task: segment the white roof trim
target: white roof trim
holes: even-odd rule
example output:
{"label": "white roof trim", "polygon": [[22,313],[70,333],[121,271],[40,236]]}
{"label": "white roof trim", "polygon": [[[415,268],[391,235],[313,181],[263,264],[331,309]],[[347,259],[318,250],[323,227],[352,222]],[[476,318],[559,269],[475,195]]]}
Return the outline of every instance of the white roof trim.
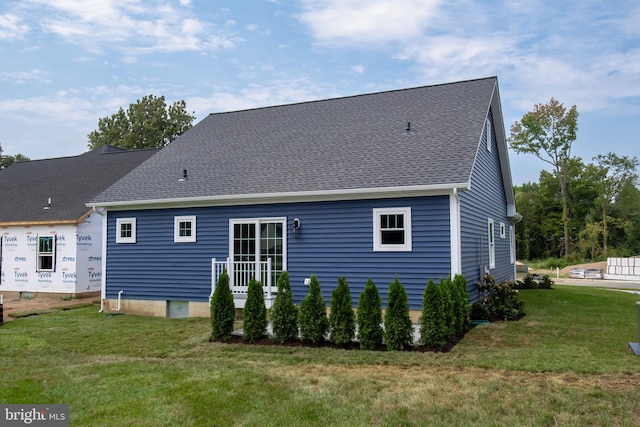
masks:
{"label": "white roof trim", "polygon": [[87,207],[102,207],[108,210],[126,210],[142,208],[147,209],[158,209],[172,207],[220,206],[261,204],[348,200],[409,197],[440,195],[449,195],[454,188],[463,191],[469,189],[469,182],[440,185],[412,186],[355,189],[349,189],[321,191],[293,192],[250,194],[193,197],[164,199],[86,203]]}

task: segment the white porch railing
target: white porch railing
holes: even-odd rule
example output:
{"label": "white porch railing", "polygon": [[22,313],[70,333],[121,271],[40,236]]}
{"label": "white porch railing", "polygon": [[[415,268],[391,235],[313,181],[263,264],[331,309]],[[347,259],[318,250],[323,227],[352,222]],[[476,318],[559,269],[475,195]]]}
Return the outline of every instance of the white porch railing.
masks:
{"label": "white porch railing", "polygon": [[217,261],[216,258],[212,258],[212,274],[211,293],[209,299],[211,301],[219,277],[225,268],[229,277],[229,283],[231,291],[234,297],[234,301],[236,308],[244,308],[244,304],[247,295],[249,282],[253,278],[257,278],[262,284],[265,297],[265,305],[270,308],[275,297],[276,289],[272,283],[272,278],[271,257],[264,261],[232,261],[229,257],[224,261]]}

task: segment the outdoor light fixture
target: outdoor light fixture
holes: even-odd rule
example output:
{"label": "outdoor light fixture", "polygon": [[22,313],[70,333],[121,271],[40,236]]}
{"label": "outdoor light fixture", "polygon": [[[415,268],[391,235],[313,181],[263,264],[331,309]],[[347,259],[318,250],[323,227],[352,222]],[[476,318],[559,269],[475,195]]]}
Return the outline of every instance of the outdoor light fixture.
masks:
{"label": "outdoor light fixture", "polygon": [[301,226],[301,222],[299,218],[294,218],[292,223],[292,227],[294,238],[297,234],[298,229],[299,230]]}

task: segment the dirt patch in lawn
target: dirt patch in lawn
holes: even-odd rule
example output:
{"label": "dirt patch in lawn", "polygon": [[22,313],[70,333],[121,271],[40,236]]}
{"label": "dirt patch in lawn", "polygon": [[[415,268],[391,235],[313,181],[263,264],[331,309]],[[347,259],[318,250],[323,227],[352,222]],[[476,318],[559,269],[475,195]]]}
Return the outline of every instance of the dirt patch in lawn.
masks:
{"label": "dirt patch in lawn", "polygon": [[566,267],[560,270],[560,275],[569,275],[572,269],[597,269],[606,270],[607,264],[606,260],[605,261],[597,262],[581,264]]}
{"label": "dirt patch in lawn", "polygon": [[31,313],[35,314],[56,308],[67,307],[83,304],[95,304],[98,308],[100,297],[96,295],[70,298],[65,298],[58,295],[54,296],[50,296],[41,294],[37,294],[32,298],[4,298],[3,311],[3,321],[8,322],[16,319],[15,315],[23,313]]}

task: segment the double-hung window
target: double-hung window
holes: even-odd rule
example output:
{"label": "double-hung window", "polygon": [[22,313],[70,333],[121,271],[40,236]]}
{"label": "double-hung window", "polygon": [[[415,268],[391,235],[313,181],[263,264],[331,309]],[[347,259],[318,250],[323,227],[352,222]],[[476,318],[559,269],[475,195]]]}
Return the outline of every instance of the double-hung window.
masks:
{"label": "double-hung window", "polygon": [[174,242],[196,242],[196,216],[175,216],[174,219]]}
{"label": "double-hung window", "polygon": [[411,214],[411,207],[403,207],[401,208],[385,208],[373,209],[373,251],[412,251]]}
{"label": "double-hung window", "polygon": [[136,218],[118,218],[116,221],[116,243],[136,243]]}
{"label": "double-hung window", "polygon": [[495,268],[495,247],[494,224],[494,220],[490,218],[488,221],[488,240],[489,262],[489,268]]}
{"label": "double-hung window", "polygon": [[51,272],[55,271],[55,259],[56,239],[56,235],[50,235],[46,236],[38,236],[37,257],[37,272]]}

